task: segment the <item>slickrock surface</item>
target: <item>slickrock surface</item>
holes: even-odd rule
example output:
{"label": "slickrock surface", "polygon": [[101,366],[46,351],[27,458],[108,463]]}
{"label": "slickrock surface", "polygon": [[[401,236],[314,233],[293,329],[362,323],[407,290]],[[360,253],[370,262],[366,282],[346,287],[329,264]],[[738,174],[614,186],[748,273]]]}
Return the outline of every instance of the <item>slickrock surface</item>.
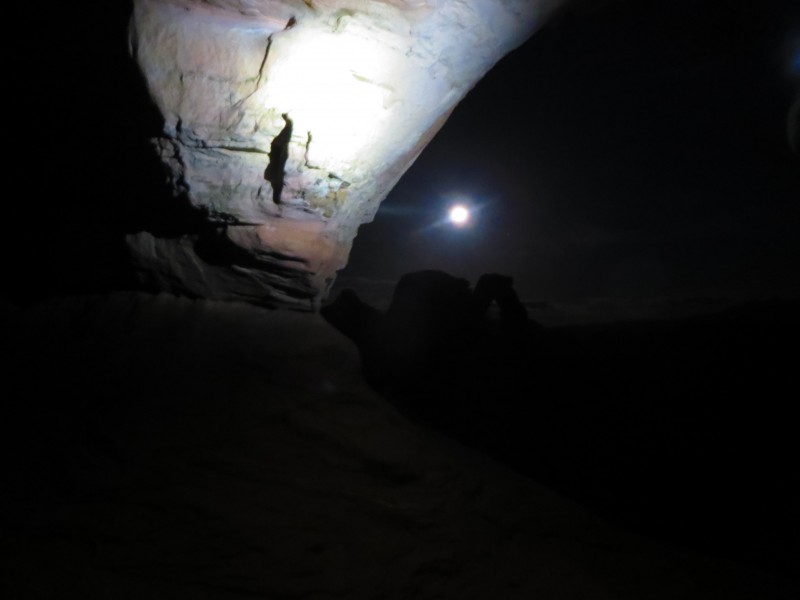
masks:
{"label": "slickrock surface", "polygon": [[649,542],[610,527],[571,502],[477,454],[409,421],[363,383],[354,346],[314,314],[267,311],[246,305],[121,293],[56,299],[27,308],[3,306],[3,360],[9,371],[5,377],[3,530],[4,580],[12,598],[217,599],[250,598],[413,598],[492,599],[569,598],[758,599],[791,597],[782,582],[736,565]]}

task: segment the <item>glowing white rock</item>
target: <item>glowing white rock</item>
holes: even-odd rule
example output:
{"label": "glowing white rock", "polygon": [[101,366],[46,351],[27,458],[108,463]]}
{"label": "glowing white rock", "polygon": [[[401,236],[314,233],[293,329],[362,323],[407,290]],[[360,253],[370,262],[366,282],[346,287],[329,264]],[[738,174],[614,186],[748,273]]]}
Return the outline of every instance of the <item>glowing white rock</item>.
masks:
{"label": "glowing white rock", "polygon": [[326,292],[337,270],[344,266],[359,224],[371,221],[379,205],[463,97],[498,59],[525,40],[561,0],[136,0],[131,25],[131,49],[145,77],[150,94],[164,118],[163,135],[155,141],[160,155],[172,172],[172,186],[218,225],[216,233],[248,259],[200,257],[194,248],[197,239],[161,240],[144,233],[130,238],[130,246],[144,275],[161,288],[215,298],[234,298],[313,308]]}

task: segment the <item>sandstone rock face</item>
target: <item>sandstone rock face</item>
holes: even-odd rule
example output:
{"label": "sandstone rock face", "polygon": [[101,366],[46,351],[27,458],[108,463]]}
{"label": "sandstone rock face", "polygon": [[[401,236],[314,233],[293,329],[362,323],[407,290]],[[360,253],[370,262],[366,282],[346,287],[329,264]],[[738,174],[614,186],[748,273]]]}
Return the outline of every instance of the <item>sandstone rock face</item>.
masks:
{"label": "sandstone rock face", "polygon": [[154,143],[170,171],[172,187],[205,215],[213,243],[195,238],[162,239],[145,232],[129,238],[129,246],[144,277],[161,289],[218,299],[242,299],[254,302],[313,309],[323,298],[338,269],[343,268],[359,225],[372,219],[380,203],[472,86],[505,54],[525,40],[561,0],[136,0],[131,25],[131,50],[145,78],[151,96],[164,118],[163,133]]}

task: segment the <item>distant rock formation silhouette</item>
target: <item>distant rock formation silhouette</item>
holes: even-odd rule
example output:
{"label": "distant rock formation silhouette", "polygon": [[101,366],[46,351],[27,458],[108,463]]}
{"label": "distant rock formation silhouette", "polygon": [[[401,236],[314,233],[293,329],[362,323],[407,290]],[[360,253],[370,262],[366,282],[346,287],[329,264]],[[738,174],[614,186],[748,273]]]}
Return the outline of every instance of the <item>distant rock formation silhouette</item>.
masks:
{"label": "distant rock formation silhouette", "polygon": [[[513,278],[498,274],[484,274],[472,290],[468,281],[437,270],[425,270],[404,275],[398,282],[389,307],[385,314],[363,302],[353,290],[345,290],[330,304],[322,308],[321,313],[327,320],[355,342],[361,351],[366,373],[374,382],[403,386],[440,382],[459,387],[459,375],[474,376],[476,367],[484,372],[488,364],[509,363],[512,357],[525,352],[520,346],[535,339],[529,334],[540,327],[528,319],[526,311],[513,288]],[[500,313],[499,323],[487,318],[487,311],[493,302],[497,303]]]}
{"label": "distant rock formation silhouette", "polygon": [[509,277],[493,273],[482,276],[473,290],[467,281],[436,270],[406,274],[398,282],[389,308],[383,313],[363,302],[349,289],[321,311],[324,318],[357,343],[367,381],[405,413],[598,510],[607,517],[632,529],[794,574],[800,554],[785,535],[793,514],[796,496],[786,495],[789,479],[797,483],[797,474],[786,469],[796,438],[778,414],[787,414],[785,392],[794,382],[796,355],[783,349],[793,348],[798,335],[797,304],[749,305],[717,314],[681,319],[544,328],[528,318]]}

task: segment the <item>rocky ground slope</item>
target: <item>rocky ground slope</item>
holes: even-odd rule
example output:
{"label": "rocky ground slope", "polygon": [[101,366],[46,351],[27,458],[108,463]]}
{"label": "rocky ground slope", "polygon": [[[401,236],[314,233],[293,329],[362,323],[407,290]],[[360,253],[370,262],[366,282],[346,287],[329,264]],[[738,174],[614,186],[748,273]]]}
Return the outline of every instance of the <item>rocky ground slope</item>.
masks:
{"label": "rocky ground slope", "polygon": [[251,306],[126,293],[64,297],[23,308],[2,304],[3,407],[3,579],[11,598],[219,599],[252,598],[506,598],[693,598],[756,599],[792,597],[789,581],[735,564],[652,542],[611,527],[572,502],[425,427],[409,421],[363,383],[356,348],[317,315],[266,311]]}

